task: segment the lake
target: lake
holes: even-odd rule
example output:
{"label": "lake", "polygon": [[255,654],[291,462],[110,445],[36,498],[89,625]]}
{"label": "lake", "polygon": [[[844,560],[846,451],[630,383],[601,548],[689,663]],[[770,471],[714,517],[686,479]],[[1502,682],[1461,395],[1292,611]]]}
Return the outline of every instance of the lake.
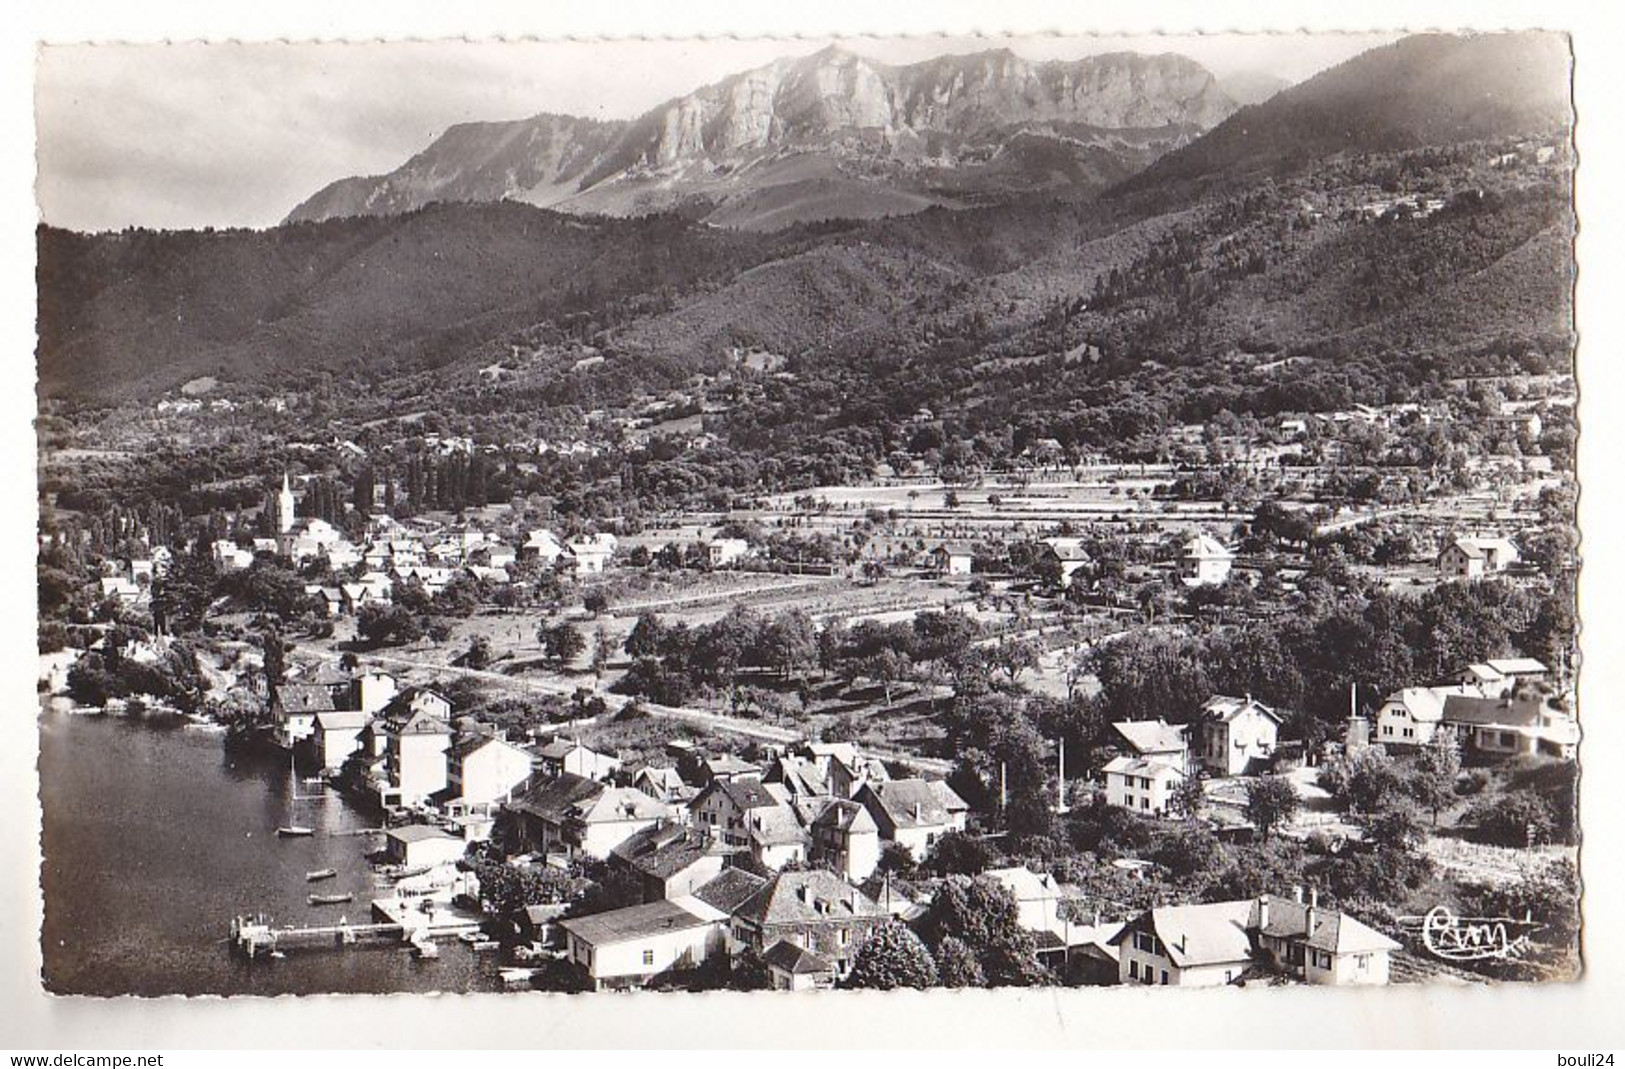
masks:
{"label": "lake", "polygon": [[[363,855],[382,844],[379,836],[343,834],[380,823],[376,816],[356,809],[334,791],[312,799],[317,787],[296,783],[285,755],[225,748],[222,735],[159,719],[77,715],[51,707],[40,715],[43,818],[44,976],[47,989],[60,994],[119,995],[254,995],[502,990],[494,953],[475,954],[457,941],[442,941],[440,959],[423,961],[396,945],[289,951],[285,958],[248,961],[230,952],[229,923],[235,914],[264,911],[279,925],[370,919],[370,899],[384,895]],[[354,892],[354,903],[311,908],[305,898],[311,892]],[[278,839],[276,827],[299,823],[317,829],[311,838]],[[336,868],[335,878],[308,885],[306,871]]]}

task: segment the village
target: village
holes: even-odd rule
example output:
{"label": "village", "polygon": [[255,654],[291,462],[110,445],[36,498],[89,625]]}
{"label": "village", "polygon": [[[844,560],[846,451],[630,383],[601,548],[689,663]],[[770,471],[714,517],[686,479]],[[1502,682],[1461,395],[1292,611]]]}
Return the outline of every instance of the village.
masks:
{"label": "village", "polygon": [[[42,653],[41,690],[89,707],[149,715],[163,708],[229,730],[226,743],[287,751],[312,783],[379,814],[383,848],[371,857],[397,888],[371,904],[373,921],[319,930],[341,943],[385,931],[432,957],[437,936],[500,950],[505,981],[548,988],[901,986],[1007,984],[1381,983],[1503,975],[1444,964],[1428,954],[1414,903],[1445,886],[1463,907],[1495,877],[1534,891],[1573,872],[1572,815],[1560,811],[1579,748],[1569,636],[1551,622],[1552,642],[1441,648],[1425,675],[1347,681],[1344,710],[1293,708],[1204,680],[1165,687],[1136,660],[1229,628],[1275,629],[1353,584],[1403,600],[1539,597],[1572,578],[1558,501],[1571,484],[1539,444],[1572,417],[1572,380],[1516,382],[1494,401],[1366,406],[1248,426],[1215,422],[1172,433],[1163,462],[1073,456],[1055,439],[1031,440],[1017,469],[949,477],[901,457],[871,482],[765,497],[748,508],[647,517],[640,525],[546,526],[519,505],[392,516],[407,487],[372,485],[367,513],[335,502],[326,476],[285,470],[256,507],[188,546],[131,530],[115,544],[148,552],[100,556],[73,643]],[[1426,486],[1394,454],[1469,418],[1502,443],[1457,464],[1454,487]],[[239,918],[232,935],[248,956],[290,950],[303,937],[283,919]],[[467,456],[473,441],[437,438],[430,453]],[[1569,949],[1561,943],[1537,967],[1562,970]]]}

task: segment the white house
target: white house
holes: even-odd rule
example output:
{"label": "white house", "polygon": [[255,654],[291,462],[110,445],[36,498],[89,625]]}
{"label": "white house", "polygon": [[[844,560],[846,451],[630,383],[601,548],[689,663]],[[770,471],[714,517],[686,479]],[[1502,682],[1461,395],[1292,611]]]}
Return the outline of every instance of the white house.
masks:
{"label": "white house", "polygon": [[738,538],[715,538],[702,543],[709,563],[712,568],[726,567],[744,558],[749,553],[749,544],[746,540]]}
{"label": "white house", "polygon": [[1040,551],[1048,560],[1049,567],[1056,570],[1053,574],[1058,575],[1059,586],[1063,589],[1070,589],[1075,573],[1091,564],[1091,558],[1083,546],[1083,540],[1079,538],[1057,536],[1044,539],[1040,543],[1044,548]]}
{"label": "white house", "polygon": [[854,796],[869,812],[877,826],[881,840],[904,846],[917,861],[924,860],[938,840],[945,834],[965,831],[968,806],[944,781],[910,778],[864,783]]}
{"label": "white house", "polygon": [[694,968],[725,952],[727,914],[690,895],[560,921],[560,928],[566,933],[566,958],[584,972],[597,988],[640,986],[653,976]]}
{"label": "white house", "polygon": [[532,756],[529,751],[494,736],[479,734],[471,734],[455,743],[448,752],[448,786],[458,802],[466,809],[477,810],[506,799],[531,776],[533,768]]}
{"label": "white house", "polygon": [[577,575],[600,574],[605,570],[617,547],[618,541],[613,534],[600,533],[587,536],[579,536],[570,540],[565,549]]}
{"label": "white house", "polygon": [[933,549],[930,554],[932,567],[938,574],[946,576],[966,576],[972,574],[974,555],[968,547],[944,544]]}
{"label": "white house", "polygon": [[1387,984],[1389,977],[1389,957],[1401,945],[1342,912],[1320,908],[1313,897],[1309,903],[1265,894],[1257,898],[1205,904],[1159,907],[1146,911],[1131,921],[1111,940],[1120,947],[1120,982],[1150,985],[1218,986],[1236,982],[1251,968],[1263,965],[1290,978],[1314,984],[1347,985]]}
{"label": "white house", "polygon": [[529,531],[526,541],[520,546],[520,555],[526,559],[536,559],[545,564],[554,564],[565,551],[564,544],[550,531],[543,529]]}
{"label": "white house", "polygon": [[620,770],[621,764],[618,758],[594,751],[577,740],[561,738],[545,744],[536,751],[541,772],[548,775],[570,774],[596,780],[606,780]]}
{"label": "white house", "polygon": [[1160,718],[1154,721],[1126,721],[1113,723],[1112,727],[1128,746],[1134,757],[1162,763],[1187,774],[1193,771],[1189,745],[1189,725],[1171,725]]}
{"label": "white house", "polygon": [[1103,766],[1107,803],[1145,814],[1160,815],[1167,813],[1174,793],[1186,777],[1184,770],[1161,759],[1145,758],[1122,755]]}
{"label": "white house", "polygon": [[339,769],[360,744],[360,736],[371,719],[369,713],[353,710],[320,712],[314,716],[314,729],[310,738],[317,761],[324,770]]}
{"label": "white house", "polygon": [[1240,698],[1214,696],[1202,708],[1200,723],[1202,737],[1201,762],[1214,775],[1235,776],[1257,771],[1274,753],[1283,716],[1250,697]]}
{"label": "white house", "polygon": [[1182,548],[1180,559],[1180,574],[1183,581],[1190,586],[1222,584],[1228,578],[1234,559],[1234,553],[1215,539],[1205,533],[1200,533],[1186,542]]}
{"label": "white house", "polygon": [[414,824],[388,829],[385,833],[387,855],[392,862],[410,868],[419,868],[455,862],[465,854],[467,844],[436,826]]}
{"label": "white house", "polygon": [[1454,579],[1472,579],[1503,571],[1520,559],[1518,551],[1511,541],[1503,537],[1462,537],[1454,540],[1441,551],[1437,563],[1441,576]]}

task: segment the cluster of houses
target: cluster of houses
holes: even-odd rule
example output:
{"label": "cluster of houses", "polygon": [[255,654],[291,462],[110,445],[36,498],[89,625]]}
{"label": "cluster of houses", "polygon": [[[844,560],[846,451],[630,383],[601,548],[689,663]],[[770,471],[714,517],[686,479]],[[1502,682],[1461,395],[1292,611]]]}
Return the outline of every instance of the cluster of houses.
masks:
{"label": "cluster of houses", "polygon": [[[1402,688],[1385,698],[1372,719],[1352,716],[1347,737],[1349,746],[1378,744],[1398,753],[1428,745],[1439,731],[1450,732],[1463,754],[1481,760],[1540,755],[1570,760],[1576,755],[1581,731],[1573,714],[1555,701],[1544,685],[1549,674],[1545,665],[1531,658],[1504,658],[1468,666],[1459,680],[1440,686]],[[1161,719],[1113,723],[1121,752],[1102,768],[1107,803],[1150,815],[1167,815],[1181,783],[1198,775],[1222,778],[1255,775],[1269,771],[1276,755],[1283,714],[1251,697],[1213,696],[1190,723],[1173,724]]]}
{"label": "cluster of houses", "polygon": [[1172,724],[1163,720],[1118,722],[1112,725],[1124,751],[1102,768],[1107,803],[1151,815],[1167,814],[1180,783],[1204,773],[1218,778],[1251,775],[1267,771],[1276,750],[1283,715],[1249,696],[1241,698],[1217,695],[1204,704],[1192,724]]}
{"label": "cluster of houses", "polygon": [[1581,732],[1573,713],[1555,703],[1542,685],[1550,673],[1543,663],[1530,658],[1506,658],[1469,665],[1458,682],[1441,686],[1404,688],[1389,696],[1379,708],[1369,741],[1402,751],[1428,745],[1440,731],[1452,734],[1462,752],[1489,759],[1539,755],[1570,759],[1576,755]]}
{"label": "cluster of houses", "polygon": [[[1219,585],[1227,580],[1235,559],[1234,551],[1205,532],[1199,532],[1182,544],[1176,564],[1181,581],[1188,587]],[[1038,540],[1033,546],[1035,569],[1063,591],[1070,588],[1077,573],[1093,562],[1083,545],[1083,538],[1055,536]],[[952,578],[972,575],[976,552],[967,544],[944,543],[931,550],[927,556],[927,565],[935,575]]]}
{"label": "cluster of houses", "polygon": [[153,548],[148,557],[125,560],[107,560],[102,562],[98,589],[103,600],[111,598],[130,605],[144,604],[149,600],[152,584],[155,579],[167,574],[172,558],[170,550],[162,545]]}

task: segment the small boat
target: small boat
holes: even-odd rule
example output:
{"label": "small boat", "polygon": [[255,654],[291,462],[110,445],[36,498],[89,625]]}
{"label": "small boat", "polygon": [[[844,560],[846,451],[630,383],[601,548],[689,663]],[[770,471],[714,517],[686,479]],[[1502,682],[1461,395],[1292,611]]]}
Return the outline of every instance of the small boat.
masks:
{"label": "small boat", "polygon": [[497,949],[500,945],[499,941],[489,938],[485,933],[478,931],[463,931],[457,937],[475,951],[487,951]]}
{"label": "small boat", "polygon": [[335,877],[337,874],[337,870],[333,868],[324,868],[322,869],[307,871],[305,875],[307,882],[314,882]]}
{"label": "small boat", "polygon": [[276,830],[276,834],[281,837],[308,837],[314,835],[314,829],[308,826],[296,825],[288,825],[284,826],[279,826]]}
{"label": "small boat", "polygon": [[435,959],[439,957],[439,948],[435,942],[425,934],[419,933],[409,941],[413,952],[419,959]]}
{"label": "small boat", "polygon": [[306,896],[310,906],[320,906],[342,904],[351,902],[355,899],[353,893],[346,892],[337,894],[313,894]]}

